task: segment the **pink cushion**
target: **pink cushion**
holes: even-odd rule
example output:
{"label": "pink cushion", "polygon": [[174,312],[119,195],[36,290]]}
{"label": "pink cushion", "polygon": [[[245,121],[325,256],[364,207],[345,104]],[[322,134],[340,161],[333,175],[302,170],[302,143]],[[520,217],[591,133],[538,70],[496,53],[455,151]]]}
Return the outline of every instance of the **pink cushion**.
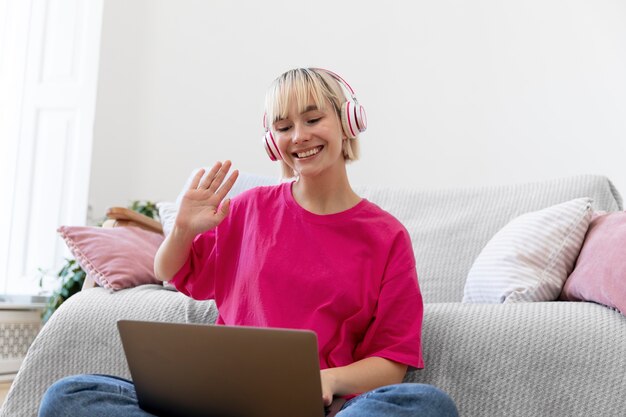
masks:
{"label": "pink cushion", "polygon": [[79,264],[85,271],[88,277],[92,278],[98,285],[113,290],[117,290],[144,284],[161,284],[154,276],[153,268],[154,256],[164,237],[157,233],[147,231],[137,227],[123,227],[111,228],[68,226],[62,226],[57,230],[63,238]]}
{"label": "pink cushion", "polygon": [[560,297],[563,300],[578,301],[590,301],[602,304],[619,310],[622,314],[626,314],[626,212],[616,212],[612,213],[600,214],[593,218],[574,269],[566,281]]}

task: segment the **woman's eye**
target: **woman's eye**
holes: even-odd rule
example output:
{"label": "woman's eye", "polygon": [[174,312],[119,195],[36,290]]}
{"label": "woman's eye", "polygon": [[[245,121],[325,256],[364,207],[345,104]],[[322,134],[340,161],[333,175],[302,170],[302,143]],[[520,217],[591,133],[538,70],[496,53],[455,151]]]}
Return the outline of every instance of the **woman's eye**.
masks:
{"label": "woman's eye", "polygon": [[309,119],[308,123],[311,124],[317,123],[320,119],[321,121],[321,118],[316,118],[312,119]]}
{"label": "woman's eye", "polygon": [[291,127],[287,126],[281,126],[279,127],[275,127],[276,131],[281,132],[286,132]]}

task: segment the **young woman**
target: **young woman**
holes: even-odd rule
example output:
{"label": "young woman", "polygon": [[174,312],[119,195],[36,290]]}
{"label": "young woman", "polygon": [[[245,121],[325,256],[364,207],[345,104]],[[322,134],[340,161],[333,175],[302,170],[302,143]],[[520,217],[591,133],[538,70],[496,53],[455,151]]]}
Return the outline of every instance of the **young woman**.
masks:
{"label": "young woman", "polygon": [[[282,162],[284,176],[296,179],[277,186],[259,187],[243,193],[231,201],[224,198],[238,177],[236,170],[228,177],[231,162],[217,163],[207,172],[199,171],[184,196],[172,231],[160,248],[155,259],[155,271],[158,278],[172,283],[182,292],[196,299],[215,299],[219,311],[218,324],[308,329],[317,333],[324,405],[329,405],[335,395],[349,398],[337,416],[457,416],[454,402],[438,388],[421,384],[401,383],[408,367],[422,368],[421,333],[423,306],[417,280],[414,257],[408,232],[394,217],[354,192],[348,180],[346,163],[358,157],[358,133],[366,128],[365,115],[348,84],[336,74],[326,70],[310,68],[287,71],[276,79],[267,92],[264,141],[269,157]],[[91,399],[94,412],[99,407],[110,415],[149,416],[137,406],[132,383],[104,376],[80,376],[61,380],[50,388],[44,399],[40,416],[46,416],[76,407],[76,392],[82,389]],[[352,93],[347,99],[342,87]]]}

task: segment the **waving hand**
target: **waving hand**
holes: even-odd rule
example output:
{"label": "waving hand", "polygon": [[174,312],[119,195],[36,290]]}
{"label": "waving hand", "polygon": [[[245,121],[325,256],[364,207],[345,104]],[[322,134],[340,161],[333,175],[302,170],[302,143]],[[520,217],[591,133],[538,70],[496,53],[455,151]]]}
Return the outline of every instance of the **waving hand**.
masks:
{"label": "waving hand", "polygon": [[176,227],[193,235],[199,234],[216,227],[229,214],[229,199],[223,201],[238,177],[237,169],[224,181],[231,166],[230,160],[223,163],[217,162],[205,176],[205,169],[200,170],[194,177],[189,188],[184,194],[176,219]]}

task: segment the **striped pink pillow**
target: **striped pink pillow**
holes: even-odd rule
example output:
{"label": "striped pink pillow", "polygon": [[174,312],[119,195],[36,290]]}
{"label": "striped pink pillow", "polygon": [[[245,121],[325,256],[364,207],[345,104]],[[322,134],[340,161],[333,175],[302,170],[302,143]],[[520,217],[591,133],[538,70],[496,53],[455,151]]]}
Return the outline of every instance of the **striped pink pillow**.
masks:
{"label": "striped pink pillow", "polygon": [[472,265],[465,283],[463,303],[504,303],[553,301],[558,298],[564,283],[573,269],[592,216],[591,198],[579,198],[540,210],[523,214],[513,219],[491,238]]}
{"label": "striped pink pillow", "polygon": [[568,278],[560,296],[560,300],[579,301],[589,301],[599,303],[616,309],[626,316],[626,212],[614,212],[596,216],[592,221],[588,230],[574,269]]}

